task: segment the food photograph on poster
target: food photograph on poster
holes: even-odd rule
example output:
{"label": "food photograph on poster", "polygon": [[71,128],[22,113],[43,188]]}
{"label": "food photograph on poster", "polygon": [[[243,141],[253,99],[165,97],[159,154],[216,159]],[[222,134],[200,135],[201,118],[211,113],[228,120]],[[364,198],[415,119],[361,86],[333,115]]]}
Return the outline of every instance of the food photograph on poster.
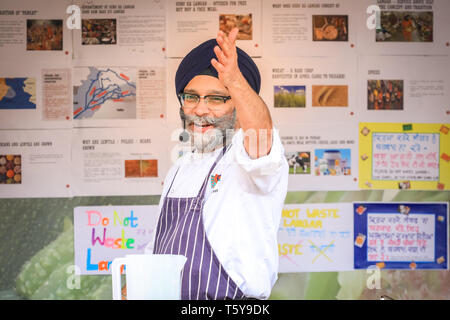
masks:
{"label": "food photograph on poster", "polygon": [[29,19],[27,22],[27,50],[62,50],[63,46],[63,20],[36,20]]}

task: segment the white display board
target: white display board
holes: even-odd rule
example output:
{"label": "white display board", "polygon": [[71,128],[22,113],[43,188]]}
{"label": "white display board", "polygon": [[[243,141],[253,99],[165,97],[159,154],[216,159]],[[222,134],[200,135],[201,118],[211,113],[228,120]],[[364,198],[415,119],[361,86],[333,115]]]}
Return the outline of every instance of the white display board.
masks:
{"label": "white display board", "polygon": [[357,121],[384,122],[402,122],[406,121],[413,122],[440,123],[444,117],[448,117],[448,104],[450,88],[449,61],[448,57],[440,56],[360,56],[359,60],[358,91],[358,111],[356,115]]}
{"label": "white display board", "polygon": [[15,64],[16,68],[20,66],[22,62],[26,61],[35,63],[46,62],[51,62],[56,65],[61,64],[65,65],[70,64],[72,56],[72,35],[71,30],[67,29],[65,20],[68,15],[66,13],[66,8],[71,4],[71,0],[62,0],[58,1],[46,0],[34,1],[18,0],[16,1],[3,1],[1,5],[0,23],[0,54],[3,62],[10,61]]}
{"label": "white display board", "polygon": [[288,191],[351,190],[358,190],[358,164],[357,123],[352,124],[340,122],[336,122],[331,125],[323,123],[305,123],[297,126],[288,124],[284,125],[282,124],[278,125],[279,134],[285,150],[285,156],[289,166]]}
{"label": "white display board", "polygon": [[70,197],[72,188],[70,170],[71,161],[70,157],[71,151],[71,130],[0,130],[0,198],[28,198],[51,197]]}
{"label": "white display board", "polygon": [[78,196],[119,195],[156,195],[161,194],[165,176],[171,163],[165,139],[168,135],[167,130],[162,126],[147,129],[129,128],[116,129],[112,128],[107,130],[98,128],[88,129],[74,129],[72,139],[72,159],[73,195]]}
{"label": "white display board", "polygon": [[271,58],[262,58],[260,62],[262,78],[261,96],[270,110],[274,123],[299,123],[320,122],[327,123],[331,121],[350,122],[355,121],[355,115],[359,109],[356,103],[357,89],[356,74],[356,55],[350,55],[343,57],[331,57],[285,58],[281,59]]}
{"label": "white display board", "polygon": [[73,29],[74,64],[85,66],[94,64],[127,66],[146,65],[154,59],[160,59],[165,57],[166,26],[165,22],[166,6],[166,1],[152,0],[129,0],[117,2],[112,2],[108,0],[82,1],[78,0],[73,2],[81,9],[81,29]]}
{"label": "white display board", "polygon": [[326,56],[347,55],[355,52],[356,48],[355,44],[358,30],[357,23],[358,16],[365,14],[359,0],[312,1],[308,0],[269,0],[263,2],[263,43],[263,56],[281,57]]}
{"label": "white display board", "polygon": [[77,67],[73,68],[73,127],[148,127],[150,123],[160,124],[165,122],[166,106],[166,69],[164,65],[164,60],[159,60],[154,66],[140,67],[108,66],[99,66]]}
{"label": "white display board", "polygon": [[261,56],[262,37],[261,33],[263,20],[262,22],[261,0],[241,1],[215,1],[211,0],[201,1],[186,1],[168,0],[167,3],[167,55],[170,57],[183,57],[193,48],[205,41],[216,37],[219,30],[222,30],[227,33],[234,27],[238,27],[240,31],[237,36],[237,46],[239,47],[251,56]]}
{"label": "white display board", "polygon": [[[450,50],[449,44],[450,38],[448,31],[450,28],[450,22],[447,17],[450,10],[450,2],[446,0],[418,1],[390,0],[391,1],[373,0],[365,0],[360,1],[363,12],[370,12],[370,13],[358,15],[359,19],[358,24],[358,50],[361,54],[368,55],[427,55],[448,54]],[[373,28],[374,17],[375,19],[375,28]],[[367,28],[369,24],[372,28]]]}
{"label": "white display board", "polygon": [[27,63],[16,64],[6,63],[6,61],[0,62],[0,129],[23,129],[66,128],[68,129],[72,127],[72,110],[71,106],[72,102],[72,69],[69,67],[58,66],[49,62],[36,63],[27,60]]}

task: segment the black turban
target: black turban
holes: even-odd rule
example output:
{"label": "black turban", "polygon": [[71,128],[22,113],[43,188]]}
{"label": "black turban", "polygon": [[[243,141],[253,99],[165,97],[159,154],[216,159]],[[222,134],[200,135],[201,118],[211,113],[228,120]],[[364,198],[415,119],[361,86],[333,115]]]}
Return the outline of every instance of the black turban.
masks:
{"label": "black turban", "polygon": [[[175,76],[175,85],[177,94],[182,92],[187,84],[197,75],[210,75],[218,78],[217,72],[210,62],[213,57],[217,59],[213,49],[218,44],[214,38],[201,44],[186,55],[179,66]],[[259,93],[261,81],[259,70],[251,57],[239,48],[237,48],[238,64],[240,70],[246,80],[256,93]]]}

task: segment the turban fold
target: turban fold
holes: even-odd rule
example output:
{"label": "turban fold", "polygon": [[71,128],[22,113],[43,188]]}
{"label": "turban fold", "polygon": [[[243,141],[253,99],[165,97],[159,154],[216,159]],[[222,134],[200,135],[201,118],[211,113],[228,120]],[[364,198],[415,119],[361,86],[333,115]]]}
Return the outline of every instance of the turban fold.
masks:
{"label": "turban fold", "polygon": [[[188,53],[181,62],[175,76],[175,85],[177,94],[183,91],[185,87],[195,76],[205,74],[218,77],[217,72],[210,62],[212,58],[217,58],[213,50],[214,46],[219,45],[215,39],[211,39],[201,44]],[[251,57],[239,48],[237,48],[238,64],[240,70],[246,80],[256,93],[259,93],[261,81],[259,70]]]}

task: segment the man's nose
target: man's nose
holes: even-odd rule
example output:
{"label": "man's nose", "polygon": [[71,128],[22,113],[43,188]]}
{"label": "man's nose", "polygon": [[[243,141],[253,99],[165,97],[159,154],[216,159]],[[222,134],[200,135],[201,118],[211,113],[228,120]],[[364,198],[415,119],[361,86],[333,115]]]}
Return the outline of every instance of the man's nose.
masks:
{"label": "man's nose", "polygon": [[196,115],[201,116],[208,114],[209,114],[210,111],[206,103],[205,99],[200,99],[199,103],[198,104],[195,109],[195,111]]}

